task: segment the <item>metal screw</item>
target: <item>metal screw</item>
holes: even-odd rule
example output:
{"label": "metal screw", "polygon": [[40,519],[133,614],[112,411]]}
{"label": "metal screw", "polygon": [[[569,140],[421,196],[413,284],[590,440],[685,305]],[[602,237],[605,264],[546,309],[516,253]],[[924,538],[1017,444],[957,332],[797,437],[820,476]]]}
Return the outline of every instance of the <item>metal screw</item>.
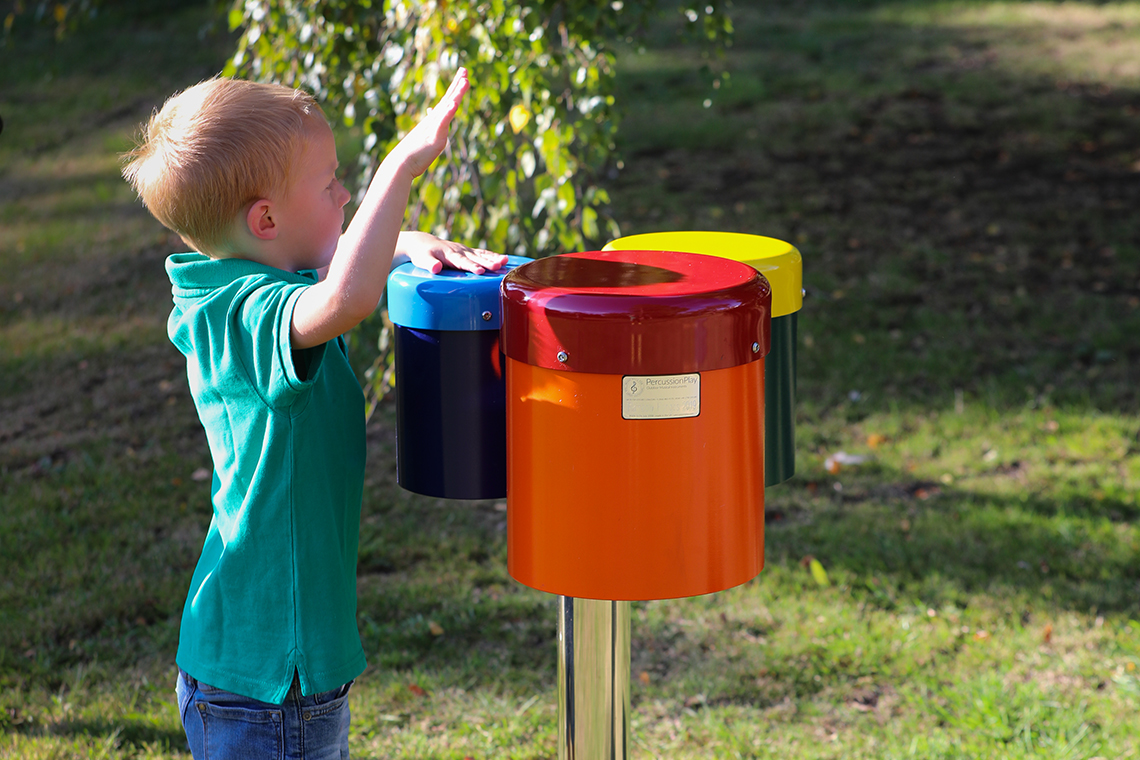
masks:
{"label": "metal screw", "polygon": [[753,353],[757,353],[760,349],[760,345],[757,341],[752,344],[752,351]]}
{"label": "metal screw", "polygon": [[557,360],[561,363],[567,362],[568,358],[568,353],[564,351],[559,351],[557,355]]}
{"label": "metal screw", "polygon": [[493,314],[489,311],[483,311],[481,315],[484,321],[491,321]]}

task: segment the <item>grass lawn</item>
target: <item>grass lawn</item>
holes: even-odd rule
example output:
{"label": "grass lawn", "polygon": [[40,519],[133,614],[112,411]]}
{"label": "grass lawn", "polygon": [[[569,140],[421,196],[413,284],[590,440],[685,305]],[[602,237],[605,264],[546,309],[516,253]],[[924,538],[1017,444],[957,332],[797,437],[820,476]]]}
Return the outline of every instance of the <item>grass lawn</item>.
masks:
{"label": "grass lawn", "polygon": [[[796,478],[767,492],[767,567],[755,581],[713,596],[633,605],[633,757],[644,758],[1123,758],[1140,756],[1140,121],[1140,3],[779,0],[735,6],[736,41],[722,63],[730,76],[712,91],[695,72],[701,61],[664,27],[620,58],[624,169],[610,186],[623,234],[675,229],[725,229],[789,239],[804,253],[807,296],[801,316]],[[117,170],[137,124],[171,92],[218,72],[233,44],[202,3],[167,1],[148,14],[104,15],[64,43],[27,29],[0,46],[0,486],[0,758],[187,758],[172,693],[179,614],[209,517],[209,455],[189,397],[181,358],[164,336],[170,296],[162,261],[181,246],[140,208]],[[372,418],[359,569],[359,626],[371,666],[354,687],[352,751],[358,758],[550,758],[556,754],[555,599],[516,584],[506,573],[504,505],[436,500],[407,494],[394,484],[394,410],[386,404]],[[825,461],[839,450],[868,457],[866,463],[830,471]],[[813,557],[826,569],[826,582],[808,570]]]}

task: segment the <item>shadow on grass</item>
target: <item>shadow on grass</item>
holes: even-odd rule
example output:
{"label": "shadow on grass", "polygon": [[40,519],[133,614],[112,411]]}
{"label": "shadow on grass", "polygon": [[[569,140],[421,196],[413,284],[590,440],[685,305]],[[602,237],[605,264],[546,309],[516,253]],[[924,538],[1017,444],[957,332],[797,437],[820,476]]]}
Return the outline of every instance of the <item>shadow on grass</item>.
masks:
{"label": "shadow on grass", "polygon": [[[768,501],[767,569],[756,581],[770,596],[813,595],[819,590],[799,566],[806,556],[820,559],[852,605],[890,611],[966,609],[983,598],[999,605],[1014,628],[1027,616],[1062,611],[1130,617],[1140,613],[1140,555],[1131,523],[1138,517],[1135,504],[1110,498],[1065,504],[1035,495],[999,495],[914,480],[902,473],[887,470],[847,483],[841,492],[795,480]],[[384,668],[420,668],[460,673],[458,680],[476,682],[547,682],[554,676],[555,597],[521,587],[506,575],[503,539],[473,522],[471,505],[443,502],[433,511],[389,512],[387,522],[398,535],[401,523],[413,520],[421,535],[431,535],[443,524],[451,526],[451,537],[435,551],[404,552],[382,575],[363,575],[360,611],[366,650]],[[670,633],[642,630],[637,633],[641,647],[669,651]],[[476,566],[466,561],[455,547],[478,545],[488,552],[488,560]],[[769,695],[777,701],[785,695],[785,684]],[[861,660],[850,667],[852,673],[869,664]],[[808,678],[803,688],[819,689]],[[392,581],[371,585],[382,577]]]}
{"label": "shadow on grass", "polygon": [[163,751],[189,751],[185,736],[181,730],[171,730],[157,726],[144,719],[132,720],[128,717],[123,719],[109,720],[68,720],[53,724],[47,729],[31,723],[24,723],[15,727],[15,732],[28,737],[51,736],[86,740],[118,746],[128,745],[141,753],[156,747]]}
{"label": "shadow on grass", "polygon": [[791,566],[812,555],[851,580],[853,593],[864,593],[871,603],[893,609],[896,603],[965,606],[973,595],[986,594],[1001,598],[1030,598],[1060,609],[1133,615],[1140,613],[1140,556],[1131,524],[1138,517],[1136,504],[1113,499],[1064,504],[1027,493],[1019,496],[998,496],[929,483],[907,483],[889,475],[875,484],[849,485],[831,501],[800,502],[801,496],[793,496],[782,520],[768,523],[768,562]]}

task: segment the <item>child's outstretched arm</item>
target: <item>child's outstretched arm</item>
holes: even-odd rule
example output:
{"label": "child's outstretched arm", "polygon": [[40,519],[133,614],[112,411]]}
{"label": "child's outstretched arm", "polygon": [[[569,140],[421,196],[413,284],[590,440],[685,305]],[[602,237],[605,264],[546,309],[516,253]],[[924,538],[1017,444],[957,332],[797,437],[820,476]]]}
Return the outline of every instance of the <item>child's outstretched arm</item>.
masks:
{"label": "child's outstretched arm", "polygon": [[446,146],[450,124],[469,85],[466,69],[460,69],[438,104],[386,157],[373,177],[363,201],[340,239],[326,276],[318,283],[305,289],[294,308],[291,331],[292,347],[298,349],[319,345],[345,333],[372,313],[380,300],[400,233],[413,179],[425,172]]}

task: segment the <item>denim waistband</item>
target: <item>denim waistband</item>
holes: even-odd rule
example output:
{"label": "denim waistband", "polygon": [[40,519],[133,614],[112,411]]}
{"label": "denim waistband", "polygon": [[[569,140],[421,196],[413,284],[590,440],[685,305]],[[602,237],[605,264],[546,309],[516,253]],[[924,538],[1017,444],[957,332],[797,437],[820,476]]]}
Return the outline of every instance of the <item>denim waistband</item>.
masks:
{"label": "denim waistband", "polygon": [[[290,701],[298,703],[316,701],[323,701],[341,696],[347,693],[355,681],[350,681],[335,689],[325,692],[306,696],[302,694],[302,689],[298,673],[295,669],[291,684],[284,701]],[[191,689],[197,689],[200,685],[220,692],[219,688],[196,679],[180,667],[178,667],[179,674]]]}

